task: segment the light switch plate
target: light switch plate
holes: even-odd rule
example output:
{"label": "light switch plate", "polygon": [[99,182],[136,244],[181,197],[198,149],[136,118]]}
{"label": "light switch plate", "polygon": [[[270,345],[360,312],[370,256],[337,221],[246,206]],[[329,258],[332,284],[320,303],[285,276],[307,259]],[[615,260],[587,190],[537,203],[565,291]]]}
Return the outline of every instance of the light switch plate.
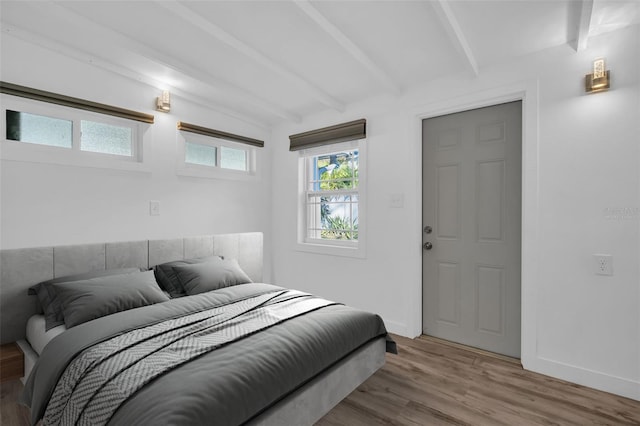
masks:
{"label": "light switch plate", "polygon": [[160,202],[158,201],[150,201],[149,204],[149,214],[152,216],[156,216],[160,215]]}
{"label": "light switch plate", "polygon": [[395,208],[403,208],[404,206],[404,194],[400,193],[395,193],[390,195],[390,207]]}

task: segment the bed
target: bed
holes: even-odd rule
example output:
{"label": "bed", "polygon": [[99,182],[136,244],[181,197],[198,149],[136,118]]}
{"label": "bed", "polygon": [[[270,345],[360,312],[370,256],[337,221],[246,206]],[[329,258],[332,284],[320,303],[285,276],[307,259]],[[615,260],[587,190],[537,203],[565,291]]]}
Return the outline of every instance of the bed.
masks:
{"label": "bed", "polygon": [[[47,424],[274,424],[313,424],[384,364],[385,351],[395,351],[380,317],[294,290],[262,283],[262,233],[244,233],[155,240],[0,251],[2,281],[0,307],[2,343],[18,341],[25,354],[25,390],[22,401],[30,407],[33,424],[44,417]],[[65,320],[72,324],[56,324],[44,331],[45,318],[35,298],[26,294],[36,283],[57,281],[58,295],[65,295]],[[167,284],[158,286],[157,265],[169,265],[190,294],[180,296]],[[148,301],[138,307],[123,310],[108,303],[94,304],[105,296],[99,290],[122,300],[130,293]],[[212,289],[205,283],[218,280],[221,266],[232,269],[231,275],[225,271],[226,284]],[[87,273],[89,278],[70,284],[63,277]],[[77,297],[88,288],[90,296]]]}

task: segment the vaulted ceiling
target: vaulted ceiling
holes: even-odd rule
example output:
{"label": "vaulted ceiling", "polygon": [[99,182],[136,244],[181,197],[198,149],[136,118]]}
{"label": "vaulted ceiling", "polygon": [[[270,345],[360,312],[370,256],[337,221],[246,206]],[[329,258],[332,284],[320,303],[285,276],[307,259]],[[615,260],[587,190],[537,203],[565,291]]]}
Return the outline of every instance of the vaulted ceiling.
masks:
{"label": "vaulted ceiling", "polygon": [[640,5],[634,0],[531,0],[331,1],[4,1],[0,3],[1,34],[17,37],[160,89],[169,89],[173,96],[268,127],[283,120],[300,121],[304,116],[328,109],[343,111],[349,104],[382,94],[401,95],[417,85],[448,75],[464,73],[472,78],[482,73],[482,68],[545,49],[566,44],[577,51],[586,48],[590,36],[640,23]]}

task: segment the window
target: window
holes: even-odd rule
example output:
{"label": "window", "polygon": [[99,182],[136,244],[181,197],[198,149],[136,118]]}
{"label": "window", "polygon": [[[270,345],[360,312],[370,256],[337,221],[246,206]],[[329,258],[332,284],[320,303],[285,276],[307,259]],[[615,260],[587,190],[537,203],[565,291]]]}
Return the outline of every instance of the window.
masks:
{"label": "window", "polygon": [[243,171],[247,171],[247,150],[228,147],[226,146],[221,146],[221,167],[224,169],[238,170]]}
{"label": "window", "polygon": [[260,148],[264,146],[264,141],[180,121],[177,125],[178,133],[178,161],[177,174],[181,175],[208,178],[252,179],[257,177],[257,162],[259,155],[259,151],[256,147]]}
{"label": "window", "polygon": [[365,235],[366,159],[366,120],[364,118],[291,135],[289,151],[299,151],[299,170],[298,250],[333,255],[357,257],[365,257]]}
{"label": "window", "polygon": [[184,148],[184,163],[188,165],[202,166],[244,172],[249,172],[247,159],[249,155],[249,148],[235,148],[223,145],[223,143],[229,143],[218,139],[199,136],[189,135],[185,137]]}
{"label": "window", "polygon": [[358,241],[358,198],[359,153],[357,149],[350,151],[342,151],[308,157],[306,161],[306,177],[307,181],[306,202],[306,219],[307,241],[330,241],[334,243],[349,243]]}
{"label": "window", "polygon": [[310,149],[302,151],[300,158],[301,188],[299,248],[305,251],[363,257],[364,253],[363,239],[364,157],[364,145],[357,141]]}
{"label": "window", "polygon": [[178,157],[177,174],[182,175],[209,178],[240,178],[254,176],[256,172],[255,161],[257,154],[257,150],[251,146],[222,139],[184,131],[179,131],[178,144]]}
{"label": "window", "polygon": [[81,126],[80,149],[86,151],[130,157],[134,156],[133,143],[134,129],[130,126],[117,125],[81,120]]}
{"label": "window", "polygon": [[142,162],[143,142],[149,124],[75,108],[11,96],[2,95],[2,121],[4,137],[2,149],[2,159],[106,168],[139,170]]}
{"label": "window", "polygon": [[6,139],[21,142],[55,146],[66,148],[72,148],[73,134],[73,121],[10,110],[6,110]]}
{"label": "window", "polygon": [[[76,117],[68,119],[6,109],[6,140],[71,149],[77,146],[82,151],[116,155],[128,157],[134,157],[134,148],[135,124],[123,123],[118,125],[102,122],[79,119],[87,113],[78,112]],[[79,137],[74,137],[74,127],[80,128]],[[52,107],[51,116],[56,114],[55,109],[60,107]],[[121,119],[104,118],[105,121],[115,121]]]}
{"label": "window", "polygon": [[205,166],[212,167],[216,167],[217,163],[216,159],[217,157],[217,148],[214,146],[205,145],[187,141],[185,143],[185,163]]}
{"label": "window", "polygon": [[[189,164],[210,167],[217,167],[224,169],[249,172],[248,163],[249,150],[244,148],[233,148],[221,144],[224,142],[214,138],[208,141],[204,140],[201,137],[195,138],[191,135],[186,138],[185,145],[185,156],[184,163]],[[200,139],[200,143],[192,141],[194,139]]]}

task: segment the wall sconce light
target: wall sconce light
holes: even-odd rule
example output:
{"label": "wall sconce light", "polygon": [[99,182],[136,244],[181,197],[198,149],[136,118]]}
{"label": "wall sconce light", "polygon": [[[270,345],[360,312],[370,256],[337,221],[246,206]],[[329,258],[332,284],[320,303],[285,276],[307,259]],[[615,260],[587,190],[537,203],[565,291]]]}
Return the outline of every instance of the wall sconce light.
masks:
{"label": "wall sconce light", "polygon": [[593,61],[593,73],[585,75],[585,91],[588,93],[593,93],[602,91],[606,90],[610,88],[610,74],[609,70],[606,70],[605,62],[604,58],[599,58]]}
{"label": "wall sconce light", "polygon": [[164,90],[161,94],[162,95],[157,98],[156,109],[159,111],[166,112],[170,112],[170,93],[168,90]]}

